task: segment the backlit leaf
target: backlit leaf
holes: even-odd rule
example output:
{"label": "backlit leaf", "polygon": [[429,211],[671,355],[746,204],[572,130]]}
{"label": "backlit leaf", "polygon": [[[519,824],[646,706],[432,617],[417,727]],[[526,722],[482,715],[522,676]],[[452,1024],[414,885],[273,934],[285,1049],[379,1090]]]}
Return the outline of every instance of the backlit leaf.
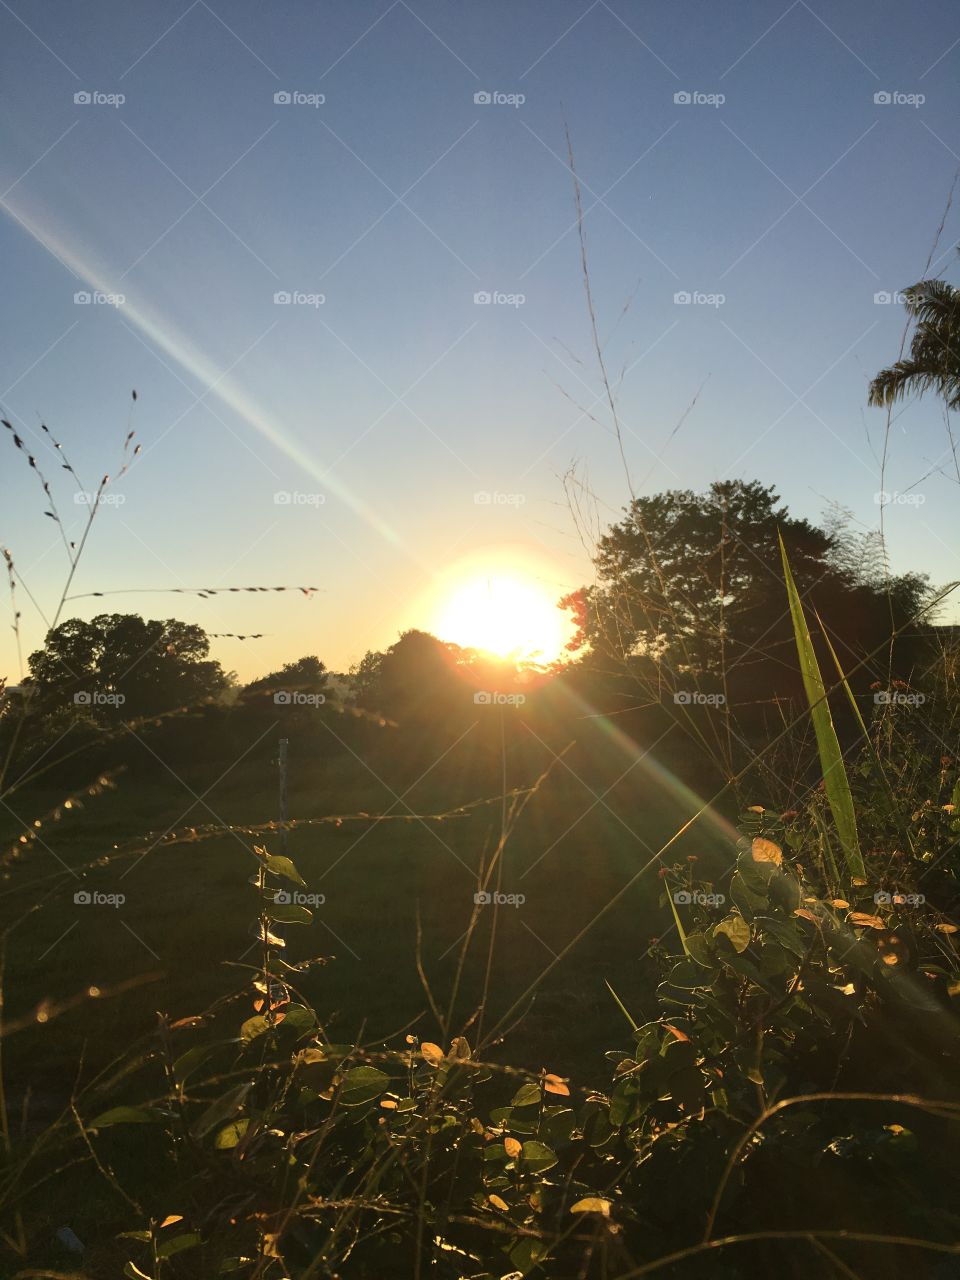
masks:
{"label": "backlit leaf", "polygon": [[443,1061],[444,1055],[440,1046],[432,1042],[423,1042],[420,1047],[421,1055],[428,1064],[435,1067],[439,1066]]}
{"label": "backlit leaf", "polygon": [[782,865],[782,852],[779,846],[767,839],[758,836],[752,840],[751,854],[754,862],[763,863],[772,863],[777,866]]}
{"label": "backlit leaf", "polygon": [[576,1202],[570,1209],[570,1213],[598,1213],[605,1217],[609,1217],[611,1202],[605,1199],[598,1197],[586,1197]]}

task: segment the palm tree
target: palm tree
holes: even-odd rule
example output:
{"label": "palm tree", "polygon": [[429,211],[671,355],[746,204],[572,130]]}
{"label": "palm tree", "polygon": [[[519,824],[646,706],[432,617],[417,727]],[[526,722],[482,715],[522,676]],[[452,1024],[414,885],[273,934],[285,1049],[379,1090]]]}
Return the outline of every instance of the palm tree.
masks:
{"label": "palm tree", "polygon": [[869,403],[874,406],[889,406],[913,392],[922,393],[932,389],[943,398],[949,409],[960,409],[960,289],[935,279],[919,282],[903,292],[907,311],[916,323],[908,357],[879,372],[869,386]]}

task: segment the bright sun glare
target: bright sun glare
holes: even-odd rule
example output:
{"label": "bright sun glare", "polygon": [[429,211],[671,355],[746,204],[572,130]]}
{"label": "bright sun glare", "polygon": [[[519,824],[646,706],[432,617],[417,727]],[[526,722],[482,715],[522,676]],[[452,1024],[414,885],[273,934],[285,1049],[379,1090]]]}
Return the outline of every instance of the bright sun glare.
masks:
{"label": "bright sun glare", "polygon": [[441,639],[520,662],[550,663],[560,656],[567,638],[568,623],[557,606],[555,597],[534,581],[503,574],[490,574],[473,577],[454,588],[440,607],[435,630]]}

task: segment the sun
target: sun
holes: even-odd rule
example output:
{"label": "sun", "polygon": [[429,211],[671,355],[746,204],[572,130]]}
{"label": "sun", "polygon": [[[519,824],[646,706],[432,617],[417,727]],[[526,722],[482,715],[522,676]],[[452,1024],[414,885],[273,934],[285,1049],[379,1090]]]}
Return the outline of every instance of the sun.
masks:
{"label": "sun", "polygon": [[434,629],[439,638],[466,648],[473,648],[519,663],[548,664],[560,657],[568,638],[569,621],[557,607],[556,596],[532,579],[509,573],[494,572],[489,574],[477,573],[455,586],[440,604]]}

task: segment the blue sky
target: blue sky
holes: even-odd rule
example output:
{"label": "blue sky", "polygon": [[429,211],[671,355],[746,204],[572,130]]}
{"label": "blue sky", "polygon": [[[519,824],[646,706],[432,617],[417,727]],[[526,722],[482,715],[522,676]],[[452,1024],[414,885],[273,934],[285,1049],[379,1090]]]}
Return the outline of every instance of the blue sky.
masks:
{"label": "blue sky", "polygon": [[[1,98],[7,124],[0,152],[0,244],[8,302],[0,314],[0,402],[55,472],[36,431],[42,418],[62,441],[82,478],[116,470],[125,432],[134,427],[143,452],[99,515],[73,591],[279,583],[316,585],[318,596],[196,598],[135,593],[75,604],[84,615],[109,607],[200,621],[213,632],[265,632],[260,642],[216,641],[215,656],[246,677],[311,651],[340,670],[411,625],[429,625],[462,565],[517,563],[557,595],[589,579],[589,565],[565,505],[560,476],[576,462],[611,519],[629,496],[591,353],[564,131],[568,124],[581,182],[595,302],[611,371],[627,370],[619,392],[629,464],[641,493],[735,476],[774,483],[793,511],[817,518],[830,499],[850,507],[862,527],[876,527],[885,414],[865,408],[868,377],[896,356],[905,318],[898,304],[874,301],[921,277],[959,162],[960,12],[947,0],[708,4],[624,0],[326,3],[28,3],[0,5]],[[956,500],[942,412],[934,401],[909,405],[893,424],[885,490],[914,496],[884,509],[893,567],[925,570],[939,583],[959,577]],[[0,533],[42,608],[58,597],[65,553],[13,449],[4,448]],[[960,201],[949,212],[932,271],[954,281]],[[84,513],[64,472],[60,509],[78,528]],[[27,649],[42,641],[43,619],[22,599]],[[12,639],[0,640],[0,669],[16,674]],[[120,305],[73,300],[95,292],[124,296]],[[477,504],[479,492],[520,497]],[[514,299],[478,305],[478,292]]]}

